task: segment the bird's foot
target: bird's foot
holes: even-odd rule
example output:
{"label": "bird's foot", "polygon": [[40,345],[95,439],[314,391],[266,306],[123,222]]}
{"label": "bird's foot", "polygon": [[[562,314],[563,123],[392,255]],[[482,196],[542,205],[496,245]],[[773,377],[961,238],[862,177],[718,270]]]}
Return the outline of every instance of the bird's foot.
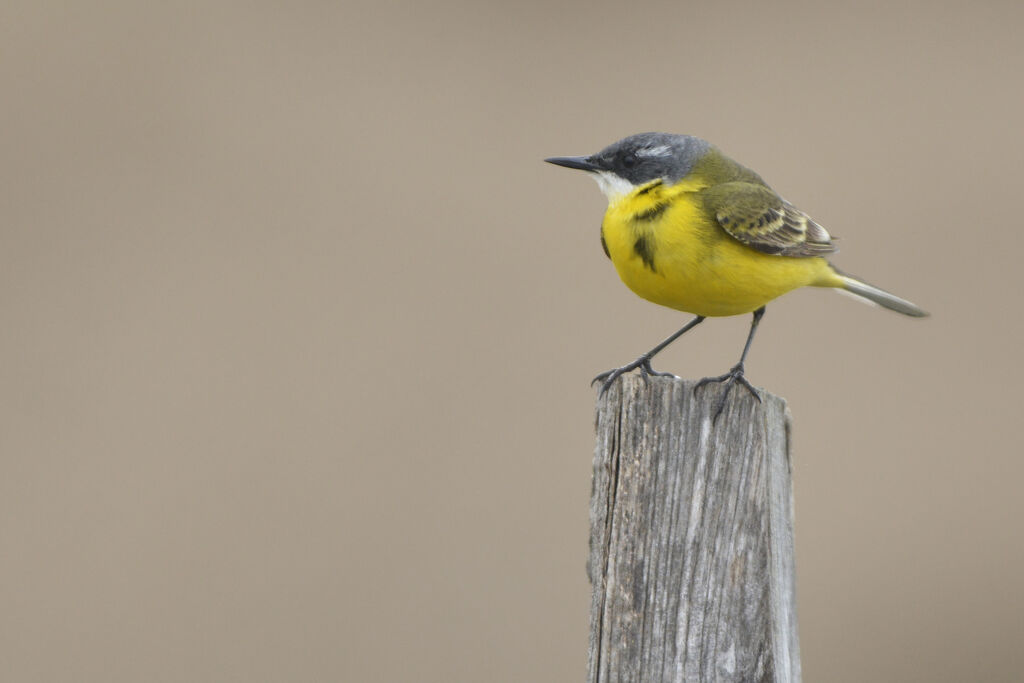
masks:
{"label": "bird's foot", "polygon": [[601,388],[599,392],[599,397],[603,395],[614,382],[623,375],[636,369],[639,369],[645,382],[648,376],[677,377],[671,373],[654,371],[651,365],[651,357],[645,354],[632,363],[600,374],[592,380],[591,385],[601,382]]}
{"label": "bird's foot", "polygon": [[714,415],[713,422],[717,422],[718,418],[722,412],[729,394],[733,387],[738,383],[747,389],[759,403],[761,399],[759,391],[751,385],[744,375],[744,364],[741,362],[731,368],[728,373],[715,377],[702,378],[694,387],[694,392],[706,385],[712,383],[725,383],[725,387],[719,400]]}

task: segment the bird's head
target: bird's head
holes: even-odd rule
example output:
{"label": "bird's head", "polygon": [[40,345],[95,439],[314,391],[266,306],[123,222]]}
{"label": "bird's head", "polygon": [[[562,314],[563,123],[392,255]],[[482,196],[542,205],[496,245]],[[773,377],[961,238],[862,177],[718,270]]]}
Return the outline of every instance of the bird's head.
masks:
{"label": "bird's head", "polygon": [[624,138],[589,156],[547,158],[547,162],[565,167],[583,170],[591,173],[610,202],[630,193],[637,188],[659,179],[668,184],[674,184],[690,173],[696,163],[710,148],[710,144],[696,137],[663,133],[641,133]]}

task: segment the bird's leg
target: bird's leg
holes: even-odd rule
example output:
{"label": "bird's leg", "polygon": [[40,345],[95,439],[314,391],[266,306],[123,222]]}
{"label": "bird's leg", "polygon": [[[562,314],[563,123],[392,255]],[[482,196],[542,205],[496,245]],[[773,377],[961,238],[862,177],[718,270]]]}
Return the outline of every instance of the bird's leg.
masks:
{"label": "bird's leg", "polygon": [[599,396],[603,395],[615,380],[624,374],[635,369],[640,369],[642,376],[646,379],[647,375],[666,376],[675,376],[670,373],[655,372],[651,366],[651,359],[658,353],[683,334],[705,320],[705,316],[697,316],[683,327],[646,353],[641,356],[633,362],[624,366],[602,373],[595,377],[591,384],[602,382]]}
{"label": "bird's leg", "polygon": [[715,377],[701,379],[694,388],[694,392],[709,383],[725,382],[726,386],[719,400],[714,416],[713,421],[717,420],[724,408],[725,403],[730,391],[736,383],[742,384],[760,403],[761,399],[759,392],[744,378],[744,363],[759,323],[765,312],[765,306],[754,311],[751,327],[739,363],[732,367],[728,373]]}

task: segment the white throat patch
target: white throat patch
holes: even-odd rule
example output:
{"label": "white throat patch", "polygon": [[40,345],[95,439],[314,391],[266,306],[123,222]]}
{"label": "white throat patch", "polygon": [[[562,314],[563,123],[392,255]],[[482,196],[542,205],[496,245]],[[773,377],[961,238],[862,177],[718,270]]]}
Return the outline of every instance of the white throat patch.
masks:
{"label": "white throat patch", "polygon": [[597,183],[601,191],[606,197],[611,204],[635,190],[638,186],[612,172],[604,171],[591,172],[591,175]]}

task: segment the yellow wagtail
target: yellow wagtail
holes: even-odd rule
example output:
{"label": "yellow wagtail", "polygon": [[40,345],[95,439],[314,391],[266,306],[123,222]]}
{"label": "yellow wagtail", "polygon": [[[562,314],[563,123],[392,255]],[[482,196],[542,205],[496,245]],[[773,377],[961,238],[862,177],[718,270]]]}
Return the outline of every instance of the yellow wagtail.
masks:
{"label": "yellow wagtail", "polygon": [[706,141],[690,136],[647,132],[625,138],[590,156],[548,158],[549,163],[590,172],[609,201],[601,232],[601,245],[624,283],[635,293],[648,301],[697,315],[685,326],[630,364],[598,375],[602,394],[620,375],[638,368],[644,375],[669,375],[653,371],[650,360],[670,343],[708,317],[754,313],[751,327],[739,362],[724,375],[700,380],[698,388],[709,382],[726,382],[716,418],[735,382],[743,385],[760,401],[758,393],[744,377],[744,362],[767,302],[802,286],[830,287],[905,315],[919,317],[928,315],[916,305],[839,271],[823,257],[836,251],[828,231],[778,195],[757,174],[734,161]]}

